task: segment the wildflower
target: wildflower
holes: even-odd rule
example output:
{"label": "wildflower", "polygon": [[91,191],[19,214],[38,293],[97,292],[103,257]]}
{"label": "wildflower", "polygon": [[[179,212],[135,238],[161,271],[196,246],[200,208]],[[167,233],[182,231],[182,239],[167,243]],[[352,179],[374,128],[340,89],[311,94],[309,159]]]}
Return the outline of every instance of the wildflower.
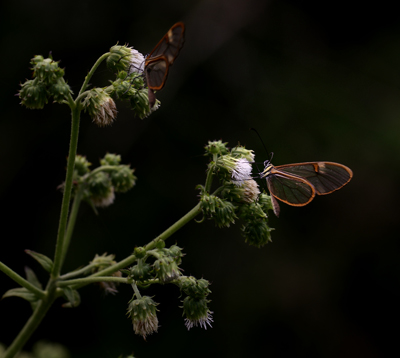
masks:
{"label": "wildflower", "polygon": [[115,120],[117,113],[116,105],[114,101],[105,90],[99,88],[91,89],[82,104],[85,110],[89,112],[89,114],[93,120],[98,126],[103,127],[111,124]]}
{"label": "wildflower", "polygon": [[130,58],[130,62],[128,70],[128,75],[134,72],[142,73],[144,70],[145,59],[143,55],[138,51],[131,47],[130,48],[131,55]]}
{"label": "wildflower", "polygon": [[232,181],[238,186],[242,186],[244,182],[250,179],[251,179],[251,173],[252,169],[251,165],[248,160],[244,158],[239,158],[241,159],[236,160],[235,166],[232,171]]}
{"label": "wildflower", "polygon": [[188,296],[183,300],[183,305],[184,315],[186,316],[185,321],[185,325],[189,331],[193,326],[199,326],[202,328],[207,329],[207,324],[210,328],[213,321],[212,314],[213,312],[209,310],[207,305],[209,301],[204,298],[199,299]]}
{"label": "wildflower", "polygon": [[243,192],[242,200],[248,203],[254,202],[258,197],[260,193],[257,182],[255,180],[251,179],[252,180],[247,180],[243,182],[242,188],[244,189],[244,194]]}
{"label": "wildflower", "polygon": [[127,313],[130,317],[132,321],[135,334],[141,335],[145,340],[147,335],[157,332],[158,328],[158,319],[156,313],[157,310],[156,307],[158,304],[154,302],[151,298],[152,297],[144,296],[134,300],[132,299],[129,304]]}
{"label": "wildflower", "polygon": [[107,66],[113,71],[119,72],[120,71],[127,71],[129,75],[133,72],[142,73],[144,70],[145,57],[141,53],[131,47],[115,45],[110,50],[110,54],[107,59]]}

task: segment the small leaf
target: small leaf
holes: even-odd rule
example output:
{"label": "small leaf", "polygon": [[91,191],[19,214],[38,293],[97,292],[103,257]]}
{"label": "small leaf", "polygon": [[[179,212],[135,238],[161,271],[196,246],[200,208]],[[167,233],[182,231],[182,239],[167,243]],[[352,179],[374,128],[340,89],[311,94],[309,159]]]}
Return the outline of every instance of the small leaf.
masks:
{"label": "small leaf", "polygon": [[34,302],[38,300],[37,296],[33,293],[25,288],[15,288],[7,291],[2,297],[3,298],[15,296],[13,297],[19,297],[24,299],[30,302]]}
{"label": "small leaf", "polygon": [[42,285],[37,278],[37,277],[33,270],[26,266],[25,268],[25,272],[27,279],[27,281],[36,287],[40,289],[42,289]]}
{"label": "small leaf", "polygon": [[44,255],[30,250],[25,250],[25,252],[31,256],[37,261],[38,261],[45,270],[50,273],[51,272],[53,267],[53,263],[51,259]]}
{"label": "small leaf", "polygon": [[61,289],[63,290],[65,296],[69,302],[63,304],[62,307],[67,308],[75,307],[79,306],[79,305],[81,301],[80,296],[77,290],[73,290],[69,287],[65,287]]}

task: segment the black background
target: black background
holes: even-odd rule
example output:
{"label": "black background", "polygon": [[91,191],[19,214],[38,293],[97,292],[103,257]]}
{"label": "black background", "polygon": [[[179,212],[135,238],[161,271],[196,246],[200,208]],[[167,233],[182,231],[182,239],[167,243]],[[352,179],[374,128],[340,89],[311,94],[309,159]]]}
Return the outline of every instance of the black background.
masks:
{"label": "black background", "polygon": [[[399,237],[400,71],[400,21],[394,4],[347,2],[232,0],[198,1],[25,1],[3,2],[0,13],[1,44],[0,191],[1,219],[0,260],[22,275],[26,265],[34,269],[44,284],[47,274],[23,252],[26,248],[53,256],[61,199],[57,186],[64,180],[71,117],[67,106],[49,104],[42,110],[29,110],[18,105],[18,84],[31,76],[29,61],[36,54],[48,55],[49,50],[65,69],[69,85],[77,94],[85,76],[98,57],[116,43],[128,43],[146,55],[175,21],[186,22],[186,43],[172,69],[166,87],[156,96],[163,102],[159,110],[147,119],[138,120],[125,103],[117,102],[119,115],[112,127],[97,128],[86,114],[82,115],[78,152],[95,164],[107,152],[118,153],[136,169],[137,186],[125,195],[118,195],[115,204],[95,215],[89,207],[82,205],[64,273],[88,262],[98,253],[114,253],[119,260],[130,254],[135,246],[145,245],[197,204],[196,184],[204,184],[207,161],[202,155],[206,141],[222,139],[234,147],[238,142],[255,151],[257,162],[267,159],[261,143],[249,127],[256,127],[274,156],[274,165],[318,160],[335,161],[351,167],[355,176],[348,186],[329,196],[319,197],[304,209],[281,205],[281,218],[270,217],[274,242],[259,250],[246,245],[237,224],[228,229],[217,229],[212,222],[188,224],[166,242],[184,247],[183,273],[212,281],[211,307],[215,321],[212,329],[185,330],[178,289],[172,285],[153,287],[146,292],[159,302],[160,331],[144,341],[133,333],[131,322],[124,315],[133,290],[121,286],[118,296],[104,296],[96,285],[81,289],[82,303],[77,309],[62,309],[59,299],[27,345],[28,351],[35,340],[46,339],[67,345],[73,357],[114,357],[133,353],[138,357],[204,357],[296,356],[313,357],[381,357],[397,350],[399,286]],[[9,345],[30,314],[30,304],[16,297],[0,301],[0,341]],[[90,83],[105,87],[112,76],[103,64]],[[0,274],[0,295],[16,285],[8,278]]]}

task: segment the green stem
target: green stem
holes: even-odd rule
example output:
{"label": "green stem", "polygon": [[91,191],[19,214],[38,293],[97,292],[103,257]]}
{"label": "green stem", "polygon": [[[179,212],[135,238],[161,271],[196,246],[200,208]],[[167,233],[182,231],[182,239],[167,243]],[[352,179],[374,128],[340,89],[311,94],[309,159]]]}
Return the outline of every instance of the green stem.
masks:
{"label": "green stem", "polygon": [[79,187],[78,191],[75,195],[68,222],[67,230],[66,231],[63,252],[62,263],[64,262],[66,253],[67,253],[72,236],[76,221],[77,216],[82,199],[83,195],[83,189],[84,185],[82,183]]}
{"label": "green stem", "polygon": [[[31,316],[10,346],[8,348],[2,358],[13,358],[22,348],[39,325],[45,316],[47,312],[56,298],[57,296],[54,286],[51,290],[47,291],[45,296],[41,299],[33,312]],[[51,285],[51,280],[48,284]]]}
{"label": "green stem", "polygon": [[53,269],[51,274],[53,279],[57,279],[60,273],[63,260],[65,256],[64,250],[65,246],[66,228],[68,216],[71,194],[76,153],[77,149],[79,131],[80,113],[81,109],[79,105],[76,105],[72,110],[72,117],[71,134],[69,151],[66,176],[60,217],[54,261]]}
{"label": "green stem", "polygon": [[90,264],[84,267],[60,276],[59,279],[60,280],[65,280],[70,279],[77,276],[86,274],[92,269],[97,267],[99,265],[95,264]]}
{"label": "green stem", "polygon": [[84,82],[80,91],[79,94],[80,95],[85,91],[88,84],[91,78],[96,70],[103,60],[107,58],[110,54],[111,53],[105,53],[97,60],[88,74],[85,78],[85,82]]}
{"label": "green stem", "polygon": [[129,283],[130,279],[126,278],[119,277],[105,276],[106,277],[103,276],[99,277],[90,277],[75,279],[70,280],[62,281],[58,283],[58,286],[61,287],[84,284],[84,285],[97,282],[108,282],[125,283]]}
{"label": "green stem", "polygon": [[131,285],[135,293],[136,298],[139,299],[142,297],[138,288],[135,282],[134,281]]}
{"label": "green stem", "polygon": [[211,189],[211,186],[214,174],[213,176],[213,167],[209,167],[205,184],[205,191],[209,193]]}
{"label": "green stem", "polygon": [[22,277],[10,268],[1,262],[0,263],[0,270],[2,271],[17,283],[23,287],[27,289],[33,293],[38,297],[40,298],[44,297],[45,293]]}
{"label": "green stem", "polygon": [[[195,207],[179,220],[169,228],[163,232],[163,233],[153,240],[145,247],[146,251],[150,250],[154,248],[158,240],[164,240],[164,241],[174,233],[193,219],[201,212],[200,203],[195,206]],[[88,277],[92,277],[105,276],[113,274],[113,273],[130,265],[137,260],[136,255],[131,255],[119,262]],[[77,289],[81,287],[87,285],[82,283],[72,286],[73,289]]]}

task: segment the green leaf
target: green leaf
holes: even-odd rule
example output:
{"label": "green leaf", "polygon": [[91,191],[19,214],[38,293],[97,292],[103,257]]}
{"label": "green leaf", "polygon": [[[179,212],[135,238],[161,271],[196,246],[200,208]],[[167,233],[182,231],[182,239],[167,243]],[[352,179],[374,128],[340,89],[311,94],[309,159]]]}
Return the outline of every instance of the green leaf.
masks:
{"label": "green leaf", "polygon": [[67,308],[75,307],[79,306],[79,305],[81,301],[80,296],[77,290],[74,290],[69,287],[65,287],[61,289],[63,290],[65,296],[69,302],[63,304],[62,307]]}
{"label": "green leaf", "polygon": [[15,288],[7,291],[2,297],[3,298],[15,296],[13,297],[19,297],[24,299],[32,303],[32,302],[36,302],[38,299],[38,297],[33,293],[25,288]]}
{"label": "green leaf", "polygon": [[37,261],[41,264],[41,265],[47,272],[51,273],[53,267],[53,263],[51,259],[44,255],[30,250],[25,250],[25,252],[31,256]]}
{"label": "green leaf", "polygon": [[25,272],[27,279],[27,281],[36,287],[40,289],[42,289],[42,285],[37,278],[37,277],[33,270],[26,266],[25,268]]}

